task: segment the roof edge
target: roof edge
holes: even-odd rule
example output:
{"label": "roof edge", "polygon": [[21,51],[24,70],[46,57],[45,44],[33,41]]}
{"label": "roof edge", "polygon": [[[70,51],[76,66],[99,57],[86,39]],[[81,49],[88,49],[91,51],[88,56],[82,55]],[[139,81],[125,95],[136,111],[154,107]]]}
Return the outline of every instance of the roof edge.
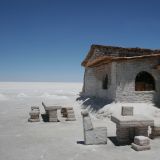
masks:
{"label": "roof edge", "polygon": [[[92,44],[88,53],[84,60],[82,61],[81,65],[85,67],[85,66],[89,66],[87,64],[89,60],[92,56],[94,54],[94,50],[97,49],[113,49],[124,50],[128,51],[141,52],[148,53],[146,52],[150,53],[153,53],[155,54],[153,55],[157,55],[154,53],[157,53],[159,52],[160,54],[160,50],[159,49],[151,50],[153,49],[141,48],[137,47],[133,48],[128,48],[113,46],[109,46],[94,44]],[[133,56],[135,57],[131,57],[133,58],[142,57],[140,56]],[[125,58],[131,58],[129,57],[122,57]],[[95,61],[99,59],[99,58],[97,59],[93,61]],[[146,56],[148,55],[144,55],[142,56]],[[152,54],[150,54],[151,57]],[[102,58],[104,58],[103,56]],[[120,58],[122,58],[121,56]]]}
{"label": "roof edge", "polygon": [[117,61],[132,60],[142,59],[147,58],[153,58],[160,57],[160,53],[158,54],[146,55],[142,56],[128,57],[111,57],[109,56],[101,57],[93,61],[86,64],[85,67],[94,67],[98,65],[101,65]]}

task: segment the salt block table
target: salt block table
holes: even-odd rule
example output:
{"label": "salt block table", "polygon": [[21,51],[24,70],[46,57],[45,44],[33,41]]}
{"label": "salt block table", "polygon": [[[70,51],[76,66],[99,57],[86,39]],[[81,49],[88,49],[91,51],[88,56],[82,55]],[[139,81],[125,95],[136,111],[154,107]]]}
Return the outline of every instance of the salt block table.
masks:
{"label": "salt block table", "polygon": [[142,115],[125,116],[117,115],[113,115],[115,116],[111,116],[111,122],[112,120],[115,124],[116,122],[116,130],[117,140],[119,144],[128,144],[132,142],[133,142],[135,136],[147,136],[148,138],[148,126],[153,126],[154,124],[154,120],[146,116]]}
{"label": "salt block table", "polygon": [[49,122],[58,122],[57,111],[57,110],[63,108],[60,106],[46,106],[43,102],[42,105],[43,105],[47,115],[49,116]]}

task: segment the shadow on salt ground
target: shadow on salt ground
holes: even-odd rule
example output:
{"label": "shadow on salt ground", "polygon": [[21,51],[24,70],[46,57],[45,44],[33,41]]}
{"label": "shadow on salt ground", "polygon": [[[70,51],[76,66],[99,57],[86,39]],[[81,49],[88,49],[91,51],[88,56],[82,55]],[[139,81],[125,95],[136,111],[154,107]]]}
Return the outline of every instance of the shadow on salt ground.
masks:
{"label": "shadow on salt ground", "polygon": [[77,141],[77,145],[78,144],[84,145],[85,144],[84,141]]}
{"label": "shadow on salt ground", "polygon": [[133,142],[131,141],[126,144],[119,144],[117,140],[116,136],[112,136],[114,137],[108,137],[109,140],[116,146],[124,146],[129,145]]}
{"label": "shadow on salt ground", "polygon": [[106,105],[111,103],[114,101],[102,99],[101,98],[93,97],[81,96],[81,95],[75,100],[78,101],[82,101],[81,108],[84,109],[88,109],[94,112],[96,112],[102,108]]}
{"label": "shadow on salt ground", "polygon": [[41,114],[41,115],[43,122],[49,122],[49,118],[47,114]]}
{"label": "shadow on salt ground", "polygon": [[108,137],[109,140],[116,146],[120,146],[118,143],[116,136],[112,137]]}
{"label": "shadow on salt ground", "polygon": [[[130,145],[130,143],[126,144],[122,144],[120,145],[117,140],[116,136],[112,137],[108,137],[108,140],[112,141],[110,142],[112,143],[116,146],[123,146]],[[84,141],[77,141],[77,144],[85,145]]]}
{"label": "shadow on salt ground", "polygon": [[[48,115],[44,113],[45,114],[41,114],[41,115],[43,122],[49,122],[49,116]],[[56,121],[59,122],[60,122],[60,120]]]}
{"label": "shadow on salt ground", "polygon": [[[112,143],[116,146],[124,146],[129,144],[121,145],[119,144],[117,140],[116,136],[112,136],[114,137],[108,137],[108,140],[112,141],[110,142]],[[84,141],[77,141],[77,144],[85,145]]]}

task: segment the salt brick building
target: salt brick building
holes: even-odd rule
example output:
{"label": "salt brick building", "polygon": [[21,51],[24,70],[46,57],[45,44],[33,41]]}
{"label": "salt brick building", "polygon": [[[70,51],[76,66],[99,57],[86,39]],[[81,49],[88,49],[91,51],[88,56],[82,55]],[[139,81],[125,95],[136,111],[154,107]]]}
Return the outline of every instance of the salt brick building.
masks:
{"label": "salt brick building", "polygon": [[87,55],[81,65],[85,67],[84,80],[82,95],[92,97],[96,97],[105,99],[110,101],[123,102],[132,102],[130,103],[139,102],[147,102],[160,103],[160,50],[155,50],[136,48],[127,48],[107,46],[97,45],[92,45]]}

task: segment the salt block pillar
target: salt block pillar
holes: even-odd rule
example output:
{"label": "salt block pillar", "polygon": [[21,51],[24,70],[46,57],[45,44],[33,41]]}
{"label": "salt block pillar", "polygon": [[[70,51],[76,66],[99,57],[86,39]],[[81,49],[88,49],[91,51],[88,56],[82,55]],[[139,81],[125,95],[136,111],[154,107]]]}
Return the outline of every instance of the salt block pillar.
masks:
{"label": "salt block pillar", "polygon": [[67,109],[66,107],[67,117],[66,121],[75,121],[76,120],[74,112],[73,107],[68,107]]}
{"label": "salt block pillar", "polygon": [[84,140],[85,144],[90,144],[94,143],[94,139],[93,126],[89,115],[87,111],[83,111],[81,112],[83,119],[83,126],[84,136]]}
{"label": "salt block pillar", "polygon": [[58,122],[57,111],[57,109],[53,110],[51,110],[48,112],[49,116],[49,122]]}
{"label": "salt block pillar", "polygon": [[130,128],[128,127],[121,127],[120,125],[116,125],[117,130],[116,128],[116,130],[117,140],[119,144],[128,144],[130,141],[130,137],[129,136],[130,132]]}

